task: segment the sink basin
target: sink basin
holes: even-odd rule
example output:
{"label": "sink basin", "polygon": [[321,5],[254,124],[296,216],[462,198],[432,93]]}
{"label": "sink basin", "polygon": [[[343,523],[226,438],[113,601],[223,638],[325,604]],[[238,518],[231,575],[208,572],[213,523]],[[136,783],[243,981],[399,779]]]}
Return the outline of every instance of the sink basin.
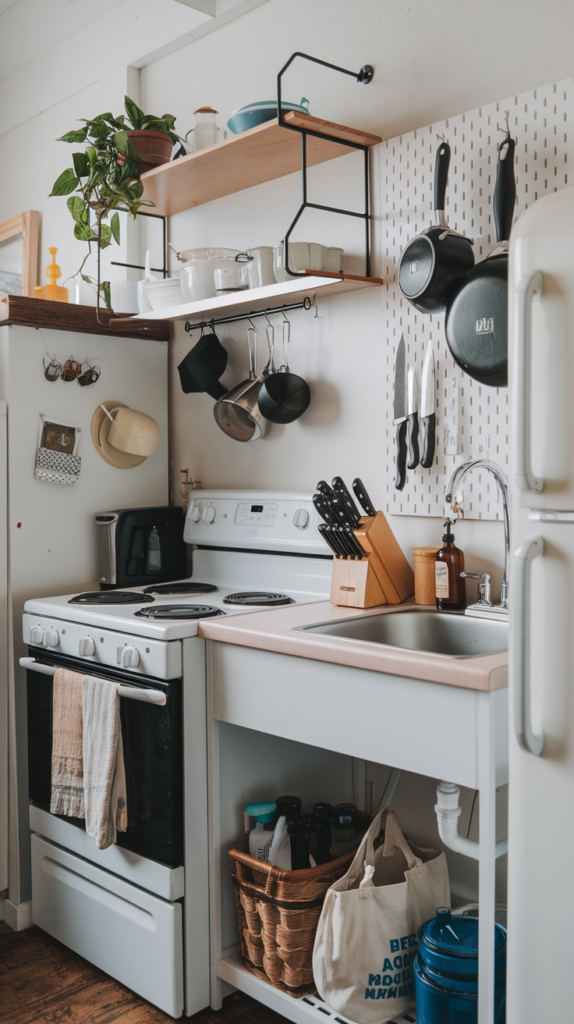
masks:
{"label": "sink basin", "polygon": [[391,612],[378,612],[374,614],[297,627],[298,630],[366,643],[383,645],[456,658],[469,658],[508,650],[508,622],[474,618],[462,614],[410,608]]}

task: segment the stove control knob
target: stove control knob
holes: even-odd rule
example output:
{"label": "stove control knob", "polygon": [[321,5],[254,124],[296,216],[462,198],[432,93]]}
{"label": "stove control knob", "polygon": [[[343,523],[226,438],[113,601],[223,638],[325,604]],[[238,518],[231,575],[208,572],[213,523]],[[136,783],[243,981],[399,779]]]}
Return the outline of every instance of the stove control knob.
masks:
{"label": "stove control knob", "polygon": [[79,653],[80,657],[93,656],[96,652],[96,645],[94,639],[90,637],[80,639],[79,644]]}
{"label": "stove control knob", "polygon": [[201,518],[201,510],[199,506],[194,504],[190,511],[189,516],[190,522],[197,523]]}
{"label": "stove control knob", "polygon": [[117,648],[117,663],[123,668],[135,668],[139,666],[140,662],[140,656],[137,648],[128,646]]}
{"label": "stove control knob", "polygon": [[309,520],[309,513],[305,508],[300,508],[295,511],[294,515],[293,520],[294,525],[299,529],[304,529],[308,526]]}
{"label": "stove control knob", "polygon": [[216,517],[216,511],[215,507],[211,506],[205,506],[202,513],[202,518],[206,523],[211,524],[213,523]]}
{"label": "stove control knob", "polygon": [[59,635],[57,631],[52,629],[53,630],[45,630],[42,642],[44,647],[57,647],[59,644]]}
{"label": "stove control knob", "polygon": [[44,631],[41,626],[34,626],[30,628],[29,641],[30,643],[39,645],[43,643]]}

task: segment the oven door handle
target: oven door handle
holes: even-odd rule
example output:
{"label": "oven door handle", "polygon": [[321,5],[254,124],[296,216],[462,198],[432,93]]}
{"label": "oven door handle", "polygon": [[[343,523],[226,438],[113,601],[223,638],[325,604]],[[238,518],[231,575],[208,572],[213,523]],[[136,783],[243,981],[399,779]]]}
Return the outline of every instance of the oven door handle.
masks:
{"label": "oven door handle", "polygon": [[[161,691],[141,688],[123,685],[118,685],[118,696],[164,706],[166,703],[166,695]],[[53,677],[56,670],[56,666],[51,666],[37,661],[33,658],[29,657],[23,657],[19,659],[19,663],[22,668],[35,671],[41,674],[45,674]]]}

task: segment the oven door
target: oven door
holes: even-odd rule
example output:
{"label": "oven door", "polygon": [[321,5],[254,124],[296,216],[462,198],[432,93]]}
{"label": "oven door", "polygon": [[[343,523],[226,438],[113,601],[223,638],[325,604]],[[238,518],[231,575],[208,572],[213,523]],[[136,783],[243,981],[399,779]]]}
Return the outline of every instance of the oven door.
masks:
{"label": "oven door", "polygon": [[[41,651],[31,646],[29,653],[38,667],[26,665],[27,683],[29,794],[31,800],[49,813],[51,790],[52,716],[53,675],[46,674],[46,668],[62,666],[77,672],[104,678],[141,691],[160,691],[165,694],[165,705],[120,696],[120,709],[127,785],[128,827],[125,833],[117,832],[117,846],[170,867],[183,865],[182,701],[182,679],[165,681],[133,674],[128,671],[87,664],[80,659]],[[83,819],[63,818],[68,822],[84,827]]]}

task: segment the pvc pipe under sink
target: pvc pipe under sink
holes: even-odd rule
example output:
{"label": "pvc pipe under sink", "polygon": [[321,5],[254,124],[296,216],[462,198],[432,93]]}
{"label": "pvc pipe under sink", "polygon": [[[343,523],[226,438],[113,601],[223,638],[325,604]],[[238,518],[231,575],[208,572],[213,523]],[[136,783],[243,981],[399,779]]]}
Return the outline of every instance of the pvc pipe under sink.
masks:
{"label": "pvc pipe under sink", "polygon": [[[443,843],[450,849],[457,853],[461,853],[474,859],[479,860],[479,843],[463,837],[458,834],[458,819],[461,813],[461,809],[459,805],[460,788],[452,783],[441,781],[437,787],[437,802],[435,806],[439,835]],[[495,858],[507,853],[507,838],[496,843],[495,850]]]}

